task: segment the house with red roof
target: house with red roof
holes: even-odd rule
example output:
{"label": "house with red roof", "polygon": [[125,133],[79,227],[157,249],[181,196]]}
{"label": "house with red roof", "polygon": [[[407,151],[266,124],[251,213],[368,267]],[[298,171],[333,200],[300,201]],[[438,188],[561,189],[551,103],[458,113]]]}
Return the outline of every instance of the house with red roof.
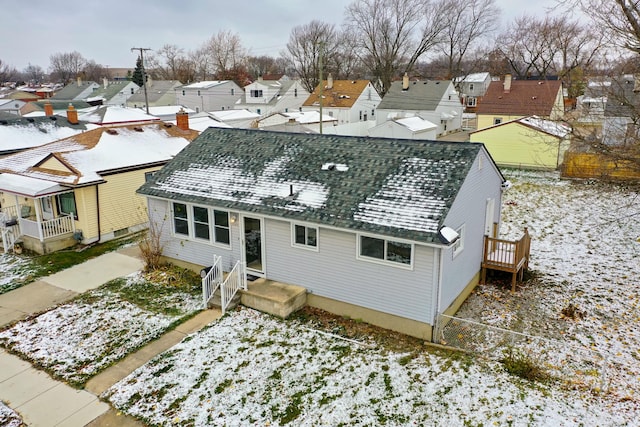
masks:
{"label": "house with red roof", "polygon": [[531,116],[535,116],[550,120],[561,120],[564,115],[564,102],[562,82],[558,80],[514,80],[511,75],[507,74],[504,79],[491,82],[481,102],[477,107],[477,130],[483,129],[509,121]]}

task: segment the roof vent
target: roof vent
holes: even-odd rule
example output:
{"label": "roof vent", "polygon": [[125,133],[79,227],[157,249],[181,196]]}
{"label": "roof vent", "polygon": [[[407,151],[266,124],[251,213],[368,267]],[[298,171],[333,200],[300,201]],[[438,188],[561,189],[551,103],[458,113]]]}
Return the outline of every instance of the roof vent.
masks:
{"label": "roof vent", "polygon": [[349,167],[345,164],[338,164],[330,162],[328,163],[324,163],[321,168],[322,170],[335,171],[333,170],[342,171],[347,171]]}
{"label": "roof vent", "polygon": [[436,81],[435,84],[438,85],[440,84],[440,81]]}
{"label": "roof vent", "polygon": [[8,121],[4,120],[1,120],[0,123],[2,125],[8,125]]}
{"label": "roof vent", "polygon": [[57,119],[57,117],[55,116],[49,116],[49,119],[53,121],[56,121]]}
{"label": "roof vent", "polygon": [[170,123],[165,122],[164,125],[164,127],[169,128],[171,128],[173,125]]}
{"label": "roof vent", "polygon": [[114,129],[106,129],[106,132],[111,135],[116,135],[119,133]]}
{"label": "roof vent", "polygon": [[32,118],[27,118],[27,120],[29,123],[33,123],[36,121]]}
{"label": "roof vent", "polygon": [[144,130],[140,127],[137,126],[133,128],[136,132],[143,132]]}

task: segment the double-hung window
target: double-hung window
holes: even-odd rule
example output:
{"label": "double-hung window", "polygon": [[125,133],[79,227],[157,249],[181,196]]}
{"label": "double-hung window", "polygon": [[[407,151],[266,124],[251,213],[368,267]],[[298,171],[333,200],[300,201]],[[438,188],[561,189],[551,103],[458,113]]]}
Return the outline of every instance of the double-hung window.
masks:
{"label": "double-hung window", "polygon": [[193,217],[194,233],[194,237],[198,239],[210,240],[209,212],[209,209],[204,207],[193,206]]}
{"label": "double-hung window", "polygon": [[173,213],[174,233],[180,235],[189,236],[189,223],[188,216],[187,205],[182,203],[177,203],[173,202]]}
{"label": "double-hung window", "polygon": [[318,246],[318,230],[316,227],[312,227],[298,224],[293,224],[292,242],[293,246],[309,249],[317,250]]}
{"label": "double-hung window", "polygon": [[230,244],[230,237],[229,216],[228,212],[224,211],[214,210],[214,241],[217,243],[226,244]]}
{"label": "double-hung window", "polygon": [[408,266],[412,266],[413,244],[361,235],[359,238],[359,258],[364,259],[377,260],[388,263]]}

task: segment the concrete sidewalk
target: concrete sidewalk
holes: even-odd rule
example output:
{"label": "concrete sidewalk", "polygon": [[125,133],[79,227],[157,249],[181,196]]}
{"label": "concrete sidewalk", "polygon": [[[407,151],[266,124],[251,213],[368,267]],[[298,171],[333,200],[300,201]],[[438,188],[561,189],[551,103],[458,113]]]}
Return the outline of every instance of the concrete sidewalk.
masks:
{"label": "concrete sidewalk", "polygon": [[[106,403],[100,401],[97,396],[155,356],[181,341],[185,337],[219,318],[222,313],[218,310],[205,310],[93,378],[86,385],[85,390],[78,390],[51,378],[47,373],[35,369],[28,363],[0,349],[0,399],[21,415],[28,426],[89,426],[93,427],[128,426],[142,426],[143,424],[114,410]],[[7,293],[0,295],[0,327],[43,311],[73,298],[79,294],[95,288],[113,279],[131,274],[144,268],[137,247],[128,247],[115,252],[105,254]]]}

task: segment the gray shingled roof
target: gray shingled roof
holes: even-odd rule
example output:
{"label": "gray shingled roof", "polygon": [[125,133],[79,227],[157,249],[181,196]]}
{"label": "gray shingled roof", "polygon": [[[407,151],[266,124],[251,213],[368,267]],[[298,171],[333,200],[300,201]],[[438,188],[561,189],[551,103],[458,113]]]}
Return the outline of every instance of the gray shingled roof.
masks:
{"label": "gray shingled roof", "polygon": [[402,89],[402,81],[398,81],[392,82],[391,86],[377,108],[387,110],[419,110],[430,111],[436,109],[443,97],[451,81],[447,80],[443,81],[437,80],[426,80],[422,81],[410,81],[407,91]]}
{"label": "gray shingled roof", "polygon": [[606,94],[607,98],[604,114],[607,117],[637,117],[640,106],[640,91],[633,91],[636,86],[634,76],[622,76],[624,77],[612,79],[611,84]]}
{"label": "gray shingled roof", "polygon": [[81,81],[80,85],[76,82],[70,83],[60,90],[56,92],[54,96],[50,99],[53,101],[66,100],[74,100],[91,85],[95,85],[98,83],[91,81]]}
{"label": "gray shingled roof", "polygon": [[244,129],[227,129],[209,128],[184,149],[148,182],[137,191],[143,195],[281,217],[323,225],[427,242],[438,242],[437,233],[482,146],[474,143],[457,143],[273,132]]}

